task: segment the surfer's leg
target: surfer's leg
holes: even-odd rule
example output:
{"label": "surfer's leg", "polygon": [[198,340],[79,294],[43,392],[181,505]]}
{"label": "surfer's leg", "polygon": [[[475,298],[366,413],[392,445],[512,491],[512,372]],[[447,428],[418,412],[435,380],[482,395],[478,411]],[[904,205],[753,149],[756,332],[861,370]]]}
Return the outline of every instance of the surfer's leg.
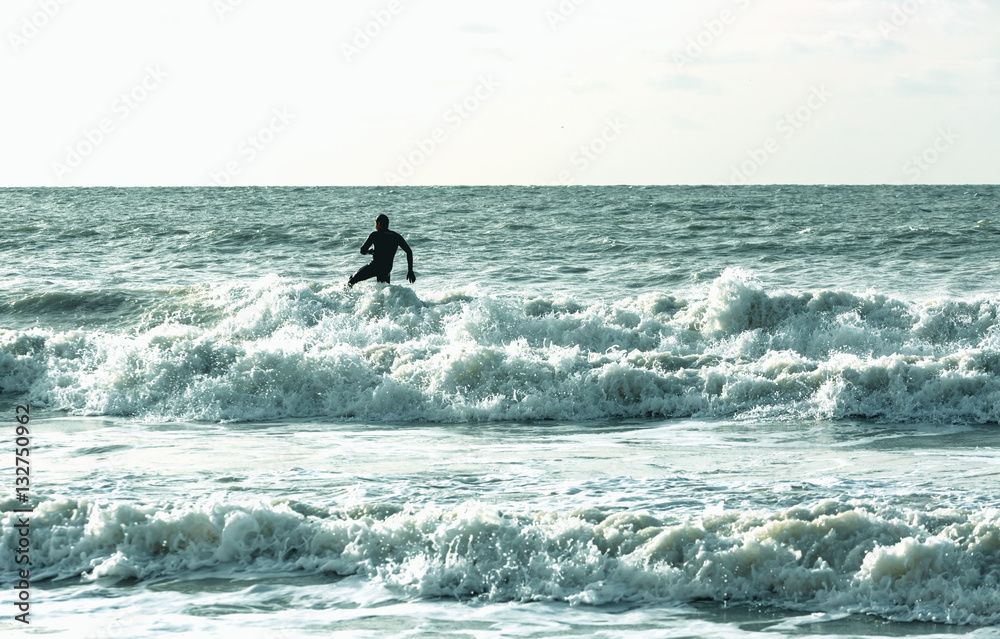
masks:
{"label": "surfer's leg", "polygon": [[390,273],[376,274],[377,282],[389,284],[390,282]]}
{"label": "surfer's leg", "polygon": [[373,263],[369,263],[357,271],[354,275],[349,278],[347,285],[351,287],[358,282],[378,276],[378,272]]}

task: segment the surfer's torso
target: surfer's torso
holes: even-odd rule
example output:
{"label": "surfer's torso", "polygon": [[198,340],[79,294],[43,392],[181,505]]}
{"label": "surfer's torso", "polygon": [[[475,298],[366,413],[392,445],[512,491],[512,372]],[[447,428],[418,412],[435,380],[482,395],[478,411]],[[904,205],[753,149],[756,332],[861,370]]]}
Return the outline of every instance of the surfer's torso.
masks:
{"label": "surfer's torso", "polygon": [[404,239],[400,234],[390,230],[376,230],[369,235],[361,249],[364,254],[371,246],[373,255],[372,264],[376,266],[380,272],[391,272],[394,257],[398,248],[402,247],[407,252],[411,251]]}

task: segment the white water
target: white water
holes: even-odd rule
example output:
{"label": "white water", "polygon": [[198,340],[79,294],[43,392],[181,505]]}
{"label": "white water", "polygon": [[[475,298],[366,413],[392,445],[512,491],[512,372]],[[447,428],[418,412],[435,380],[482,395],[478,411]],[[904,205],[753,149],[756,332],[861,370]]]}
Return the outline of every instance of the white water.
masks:
{"label": "white water", "polygon": [[[529,625],[547,618],[581,633],[574,620],[610,606],[648,610],[651,624],[663,610],[682,610],[671,617],[718,625],[717,613],[698,609],[703,603],[746,608],[749,618],[773,618],[767,626],[801,617],[822,625],[858,615],[902,622],[996,625],[1000,572],[1000,511],[975,496],[988,493],[1000,466],[987,428],[891,427],[846,422],[838,429],[823,423],[668,422],[571,425],[518,424],[419,426],[335,425],[317,421],[261,424],[175,425],[64,418],[45,421],[41,495],[72,485],[78,497],[44,499],[33,514],[33,575],[61,579],[37,594],[40,601],[64,601],[63,586],[91,603],[94,618],[114,619],[114,601],[136,606],[140,617],[121,624],[153,624],[154,608],[168,605],[181,629],[205,629],[182,611],[206,605],[219,620],[243,610],[252,629],[270,601],[282,600],[279,611],[322,605],[334,611],[320,625],[333,631],[354,606],[389,606],[394,614],[444,615],[450,601],[519,606]],[[447,628],[470,628],[477,614],[466,608]],[[3,547],[10,548],[16,534],[11,513],[5,517]],[[734,622],[711,631],[731,634],[743,626]],[[302,626],[288,618],[288,636],[299,636]],[[392,620],[373,635],[395,636]]]}
{"label": "white water", "polygon": [[657,518],[646,513],[589,509],[567,513],[541,512],[511,514],[485,504],[470,502],[452,508],[372,505],[326,511],[293,503],[239,505],[224,501],[153,506],[116,505],[104,507],[82,500],[43,503],[33,514],[35,577],[132,578],[141,581],[223,567],[219,575],[296,573],[364,576],[379,581],[407,598],[477,598],[489,602],[562,601],[572,604],[601,605],[626,602],[677,603],[704,599],[735,602],[765,602],[803,611],[867,613],[901,621],[991,624],[1000,620],[998,585],[1000,578],[1000,516],[996,510],[970,513],[947,510],[921,512],[832,501],[774,512],[710,510],[697,516]]}
{"label": "white water", "polygon": [[874,293],[858,294],[829,290],[812,293],[771,292],[740,271],[728,271],[698,296],[685,299],[657,293],[590,304],[561,299],[496,297],[474,292],[452,292],[422,300],[410,288],[378,285],[351,292],[268,277],[252,284],[188,289],[172,308],[211,308],[210,321],[184,322],[169,319],[128,331],[28,329],[0,331],[0,384],[42,406],[84,415],[128,415],[144,420],[246,421],[321,416],[340,419],[437,422],[692,417],[831,419],[861,417],[890,422],[991,423],[1000,421],[1000,300],[994,299],[908,301]]}
{"label": "white water", "polygon": [[[998,637],[998,331],[996,194],[992,188],[781,188],[741,189],[311,189],[17,190],[0,192],[0,215],[9,214],[0,247],[32,258],[0,264],[0,418],[25,402],[32,405],[32,628],[0,615],[0,629],[75,637],[216,636],[220,637],[397,636],[552,637],[947,636]],[[375,215],[387,209],[416,252],[417,285],[340,287],[364,259],[356,251]],[[0,581],[10,586],[16,532],[11,494],[3,492],[0,509]]]}

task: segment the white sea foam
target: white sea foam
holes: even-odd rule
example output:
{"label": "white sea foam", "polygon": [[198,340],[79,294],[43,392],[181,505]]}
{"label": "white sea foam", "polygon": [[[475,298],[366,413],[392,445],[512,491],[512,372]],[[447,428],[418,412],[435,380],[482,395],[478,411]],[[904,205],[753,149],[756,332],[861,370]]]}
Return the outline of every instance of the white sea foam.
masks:
{"label": "white sea foam", "polygon": [[[296,572],[359,575],[413,598],[440,597],[478,598],[490,601],[557,601],[598,605],[616,602],[684,602],[702,599],[733,602],[758,602],[802,611],[871,614],[902,621],[917,620],[964,624],[1000,623],[1000,514],[994,511],[918,511],[832,500],[776,512],[750,511],[707,512],[699,517],[656,517],[646,513],[600,511],[511,513],[472,501],[452,508],[429,507],[415,508],[372,504],[326,510],[294,502],[239,504],[221,501],[156,505],[103,504],[82,499],[41,502],[31,519],[33,578],[138,579],[197,577],[207,571],[214,575],[265,574]],[[12,550],[17,539],[13,513],[4,517],[2,546]],[[2,556],[3,570],[14,569],[11,551]]]}
{"label": "white sea foam", "polygon": [[122,331],[33,329],[0,331],[0,387],[27,395],[35,404],[91,415],[128,415],[150,420],[260,420],[310,416],[377,421],[421,420],[433,421],[695,417],[841,418],[860,417],[891,421],[994,423],[1000,420],[1000,301],[990,298],[916,303],[879,294],[824,290],[811,293],[768,292],[747,275],[733,269],[713,282],[703,296],[685,300],[658,293],[587,305],[564,299],[494,297],[465,292],[422,299],[409,287],[369,286],[352,291],[311,286],[271,276],[249,285],[194,288],[186,292],[190,308],[215,309],[200,323],[169,321]]}

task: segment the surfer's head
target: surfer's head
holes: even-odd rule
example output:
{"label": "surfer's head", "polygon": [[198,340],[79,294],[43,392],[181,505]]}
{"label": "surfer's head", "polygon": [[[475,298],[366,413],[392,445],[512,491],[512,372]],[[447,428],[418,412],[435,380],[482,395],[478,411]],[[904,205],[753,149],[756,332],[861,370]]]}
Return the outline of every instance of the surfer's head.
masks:
{"label": "surfer's head", "polygon": [[381,214],[376,218],[375,222],[377,230],[388,230],[389,226],[389,218],[385,214]]}

